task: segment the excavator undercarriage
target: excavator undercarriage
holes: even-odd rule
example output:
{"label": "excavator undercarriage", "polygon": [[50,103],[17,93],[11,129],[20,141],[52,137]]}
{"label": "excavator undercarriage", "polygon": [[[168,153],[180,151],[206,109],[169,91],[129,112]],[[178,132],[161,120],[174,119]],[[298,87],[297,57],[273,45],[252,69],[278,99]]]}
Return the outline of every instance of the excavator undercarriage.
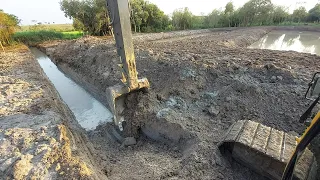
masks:
{"label": "excavator undercarriage", "polygon": [[[299,138],[289,134],[253,121],[247,120],[242,120],[235,123],[230,127],[220,143],[219,142],[219,147],[222,152],[230,152],[233,158],[249,168],[254,170],[258,173],[272,179],[279,180],[277,179],[286,180],[296,179],[303,180],[313,180],[319,178],[317,174],[318,166],[315,157],[308,147],[311,142],[320,132],[320,111],[318,111],[311,121],[303,134]],[[313,102],[300,118],[299,122],[305,123],[306,121],[312,113],[312,111],[320,99],[320,71],[314,74],[313,78],[305,95],[307,99],[313,100]]]}
{"label": "excavator undercarriage", "polygon": [[[261,174],[272,179],[281,179],[283,172],[293,153],[297,145],[296,137],[287,133],[275,129],[250,120],[242,120],[233,124],[229,129],[219,145],[219,148],[223,151],[227,151],[231,152],[233,158],[243,164]],[[316,178],[317,164],[314,155],[309,149],[306,149],[295,166],[294,179],[311,180]]]}

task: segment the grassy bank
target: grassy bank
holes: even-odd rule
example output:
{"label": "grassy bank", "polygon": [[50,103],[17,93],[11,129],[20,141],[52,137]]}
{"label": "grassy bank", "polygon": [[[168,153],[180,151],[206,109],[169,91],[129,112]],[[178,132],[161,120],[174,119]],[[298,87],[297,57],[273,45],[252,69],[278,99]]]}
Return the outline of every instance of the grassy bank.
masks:
{"label": "grassy bank", "polygon": [[13,37],[13,38],[15,41],[24,43],[28,45],[35,45],[35,44],[50,40],[70,39],[75,39],[83,36],[83,32],[78,31],[66,32],[60,32],[49,30],[40,30],[38,31],[26,31],[16,32]]}
{"label": "grassy bank", "polygon": [[17,31],[36,31],[43,30],[52,31],[65,32],[74,31],[74,26],[73,28],[72,24],[39,24],[41,25],[38,24],[34,25],[24,25],[17,29]]}

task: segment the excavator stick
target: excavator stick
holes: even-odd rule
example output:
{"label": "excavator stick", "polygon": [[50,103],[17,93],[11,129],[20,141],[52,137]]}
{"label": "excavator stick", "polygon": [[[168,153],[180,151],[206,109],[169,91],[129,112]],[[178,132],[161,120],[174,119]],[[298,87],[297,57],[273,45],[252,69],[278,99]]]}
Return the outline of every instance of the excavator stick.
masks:
{"label": "excavator stick", "polygon": [[132,35],[131,28],[129,7],[128,0],[107,0],[107,7],[109,11],[110,21],[113,28],[113,32],[116,43],[117,48],[117,52],[120,58],[120,63],[119,65],[122,71],[122,83],[106,89],[108,100],[108,104],[114,116],[114,123],[118,128],[121,132],[124,128],[123,126],[124,118],[123,113],[125,106],[125,98],[129,93],[133,93],[139,90],[144,89],[148,89],[150,86],[148,81],[146,78],[138,79],[138,73],[136,69],[136,64],[134,52]]}

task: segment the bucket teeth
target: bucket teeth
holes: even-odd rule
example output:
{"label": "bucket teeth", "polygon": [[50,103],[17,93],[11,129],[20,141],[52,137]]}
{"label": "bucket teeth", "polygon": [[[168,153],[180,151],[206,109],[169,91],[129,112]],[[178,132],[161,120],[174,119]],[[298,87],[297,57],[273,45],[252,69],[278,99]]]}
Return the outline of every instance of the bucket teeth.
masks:
{"label": "bucket teeth", "polygon": [[[222,150],[227,150],[231,152],[233,158],[248,167],[263,175],[272,179],[281,179],[282,174],[289,160],[297,145],[295,137],[282,131],[277,130],[273,128],[265,126],[257,122],[246,120],[242,120],[232,124],[219,144],[219,148]],[[297,163],[294,174],[295,179],[308,180],[314,179],[316,172],[316,162],[313,153],[307,148]]]}

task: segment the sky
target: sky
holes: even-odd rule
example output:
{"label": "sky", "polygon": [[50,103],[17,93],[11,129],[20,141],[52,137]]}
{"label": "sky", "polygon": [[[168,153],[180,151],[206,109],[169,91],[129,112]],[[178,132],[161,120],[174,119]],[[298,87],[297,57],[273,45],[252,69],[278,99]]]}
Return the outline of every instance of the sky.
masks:
{"label": "sky", "polygon": [[[71,23],[72,21],[64,16],[64,13],[60,9],[59,0],[0,0],[0,9],[2,9],[6,12],[18,16],[18,18],[22,20],[21,23],[23,25],[27,25],[34,24],[33,20],[35,20],[42,23],[47,22],[59,24]],[[210,13],[214,9],[222,9],[228,1],[216,0],[148,0],[152,3],[156,4],[162,10],[167,14],[171,14],[175,9],[187,7],[190,9],[193,14],[198,15],[206,14]],[[302,5],[306,7],[307,10],[311,9],[316,3],[320,2],[320,0],[271,0],[274,4],[288,7],[291,12],[296,8]],[[249,0],[234,0],[232,1],[236,8],[243,6],[242,5]]]}

